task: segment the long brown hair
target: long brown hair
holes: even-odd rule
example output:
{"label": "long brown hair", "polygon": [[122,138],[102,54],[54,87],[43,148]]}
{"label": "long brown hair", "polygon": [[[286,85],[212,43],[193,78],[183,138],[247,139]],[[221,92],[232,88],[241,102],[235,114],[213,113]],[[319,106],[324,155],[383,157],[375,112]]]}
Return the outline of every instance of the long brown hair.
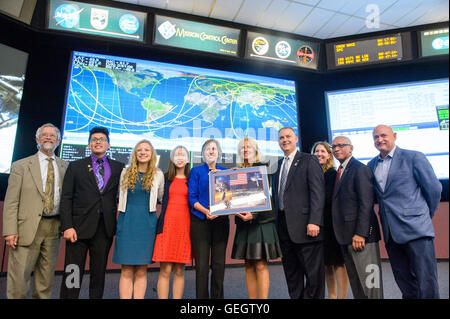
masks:
{"label": "long brown hair", "polygon": [[[165,175],[168,180],[172,181],[176,175],[176,171],[177,169],[174,163],[174,159],[175,153],[180,148],[185,150],[188,157],[189,157],[189,153],[185,146],[180,145],[178,146],[177,146],[171,151],[169,164],[168,166],[168,170]],[[191,163],[187,162],[184,168],[184,173],[187,179],[189,178],[191,167],[190,169],[190,164]]]}
{"label": "long brown hair", "polygon": [[156,166],[157,158],[156,153],[153,146],[149,140],[144,139],[138,142],[134,148],[132,154],[130,158],[130,164],[127,168],[124,176],[123,181],[121,186],[127,189],[131,189],[134,193],[136,183],[139,177],[137,154],[136,156],[138,146],[143,143],[150,145],[151,151],[151,158],[148,164],[146,172],[144,174],[142,181],[142,189],[148,191],[149,191],[153,181],[155,174],[158,169]]}
{"label": "long brown hair", "polygon": [[330,157],[325,164],[326,165],[321,165],[324,172],[334,166],[334,161],[330,145],[327,142],[323,141],[319,141],[314,144],[311,151],[311,154],[314,155],[316,148],[318,145],[322,145],[326,150]]}

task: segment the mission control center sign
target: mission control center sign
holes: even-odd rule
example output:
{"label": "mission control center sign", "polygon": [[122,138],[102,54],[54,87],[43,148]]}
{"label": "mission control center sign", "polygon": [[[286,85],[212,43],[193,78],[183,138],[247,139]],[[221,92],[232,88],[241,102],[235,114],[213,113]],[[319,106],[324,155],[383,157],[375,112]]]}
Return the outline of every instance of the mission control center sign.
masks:
{"label": "mission control center sign", "polygon": [[207,24],[190,21],[157,15],[155,21],[156,26],[154,42],[156,44],[188,49],[228,55],[237,56],[239,35],[241,30],[236,29]]}

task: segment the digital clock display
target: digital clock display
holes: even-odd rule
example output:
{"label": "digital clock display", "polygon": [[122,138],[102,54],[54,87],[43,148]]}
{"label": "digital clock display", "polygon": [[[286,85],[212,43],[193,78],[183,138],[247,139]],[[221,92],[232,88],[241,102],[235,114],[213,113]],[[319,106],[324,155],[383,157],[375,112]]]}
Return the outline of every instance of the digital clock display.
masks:
{"label": "digital clock display", "polygon": [[404,60],[405,58],[403,43],[404,41],[403,34],[394,34],[392,35],[385,35],[373,38],[331,43],[327,44],[328,68],[331,69],[335,69],[370,64],[381,63]]}

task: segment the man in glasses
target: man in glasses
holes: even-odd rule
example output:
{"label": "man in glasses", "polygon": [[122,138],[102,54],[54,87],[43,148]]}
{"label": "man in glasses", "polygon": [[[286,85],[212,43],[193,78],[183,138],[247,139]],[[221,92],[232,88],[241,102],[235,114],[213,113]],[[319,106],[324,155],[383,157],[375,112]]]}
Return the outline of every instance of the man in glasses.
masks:
{"label": "man in glasses", "polygon": [[332,213],[333,227],[337,241],[341,246],[348,275],[354,298],[359,299],[383,299],[380,252],[378,243],[380,236],[378,221],[373,208],[374,202],[373,175],[369,167],[352,157],[353,147],[350,139],[344,136],[337,136],[332,143],[332,151],[334,156],[340,163],[338,170],[332,198]]}
{"label": "man in glasses", "polygon": [[89,266],[90,274],[89,297],[93,299],[103,298],[105,275],[108,257],[116,227],[117,200],[117,194],[120,175],[124,165],[120,162],[107,158],[106,153],[110,146],[108,129],[101,127],[95,127],[90,130],[88,147],[91,151],[91,155],[85,158],[70,163],[65,176],[63,184],[60,212],[61,216],[61,229],[66,240],[66,250],[64,272],[61,288],[60,298],[78,299],[87,253],[89,251],[90,262]]}
{"label": "man in glasses", "polygon": [[3,236],[9,249],[7,287],[7,299],[27,299],[30,288],[32,271],[34,273],[34,283],[32,291],[32,298],[51,298],[53,277],[59,250],[59,234],[60,220],[59,215],[60,191],[67,166],[66,162],[55,156],[54,152],[60,142],[60,130],[51,123],[47,123],[38,128],[36,134],[36,141],[38,150],[36,154],[13,163],[8,183],[3,212]]}
{"label": "man in glasses", "polygon": [[375,174],[375,189],[378,200],[380,216],[386,248],[395,279],[402,293],[403,298],[412,299],[439,298],[434,240],[435,235],[432,222],[432,218],[438,207],[440,202],[442,187],[425,155],[419,152],[400,148],[395,145],[397,135],[388,125],[378,125],[373,131],[373,137],[375,148],[381,153],[367,164]]}

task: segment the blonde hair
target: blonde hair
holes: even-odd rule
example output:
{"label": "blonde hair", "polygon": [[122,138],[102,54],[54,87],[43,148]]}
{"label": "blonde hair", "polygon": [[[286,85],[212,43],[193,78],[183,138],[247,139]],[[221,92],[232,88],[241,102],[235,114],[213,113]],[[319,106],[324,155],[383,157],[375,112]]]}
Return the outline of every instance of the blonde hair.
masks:
{"label": "blonde hair", "polygon": [[248,143],[248,147],[252,147],[255,151],[255,157],[252,163],[251,164],[257,163],[260,162],[260,154],[259,149],[257,143],[254,138],[249,137],[245,137],[238,142],[237,153],[237,159],[238,167],[242,168],[246,166],[245,160],[241,155],[241,151],[240,153],[241,147],[242,149],[246,140]]}
{"label": "blonde hair", "polygon": [[142,190],[149,191],[153,181],[155,174],[158,169],[156,166],[157,157],[153,146],[149,140],[144,139],[138,142],[134,148],[131,156],[129,165],[126,170],[121,186],[127,189],[131,189],[133,193],[139,176],[137,154],[136,156],[138,146],[143,143],[150,145],[151,151],[151,158],[148,164],[147,169],[142,179]]}
{"label": "blonde hair", "polygon": [[325,165],[321,165],[324,172],[334,166],[334,161],[330,145],[327,142],[323,141],[319,141],[314,144],[311,151],[311,154],[314,155],[316,148],[318,145],[322,145],[330,156]]}

